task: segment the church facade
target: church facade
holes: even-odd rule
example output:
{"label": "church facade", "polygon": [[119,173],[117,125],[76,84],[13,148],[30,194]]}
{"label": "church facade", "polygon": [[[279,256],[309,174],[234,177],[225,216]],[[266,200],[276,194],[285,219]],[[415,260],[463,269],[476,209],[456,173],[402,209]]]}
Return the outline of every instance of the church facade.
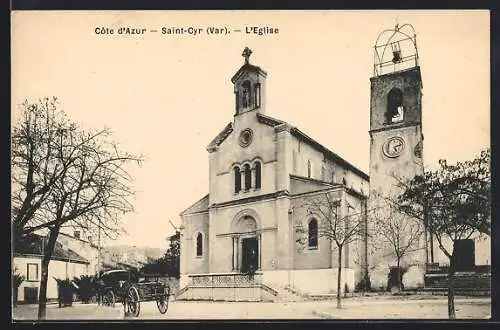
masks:
{"label": "church facade", "polygon": [[[422,223],[393,210],[390,201],[402,192],[399,184],[424,173],[424,140],[422,124],[422,79],[414,30],[410,24],[381,32],[375,44],[374,74],[370,79],[370,177],[365,173],[297,128],[284,121],[268,115],[265,101],[267,72],[249,61],[251,51],[247,48],[242,52],[245,62],[232,78],[235,98],[234,117],[208,145],[209,165],[209,193],[182,212],[180,274],[181,298],[195,299],[204,298],[230,300],[246,297],[262,300],[264,291],[276,295],[280,288],[291,288],[311,295],[357,289],[369,279],[372,290],[401,289],[390,281],[403,273],[404,289],[423,288],[432,276],[443,276],[449,261]],[[480,278],[491,269],[490,240],[473,236],[457,243],[466,247],[460,257],[465,284],[473,277]],[[358,232],[340,248],[331,233],[349,233],[356,227]],[[391,229],[397,241],[399,252],[406,245],[404,256],[396,257],[395,244],[386,234]],[[319,200],[327,200],[332,207],[326,211],[313,205]],[[344,228],[324,232],[325,225],[339,225]],[[339,269],[341,273],[341,286],[337,287]],[[453,242],[443,242],[448,248],[452,248]],[[331,219],[348,219],[341,223]]]}
{"label": "church facade", "polygon": [[[323,218],[307,206],[312,197],[327,196],[336,202],[336,211],[340,216],[350,213],[362,213],[366,207],[369,179],[366,174],[298,129],[279,119],[266,115],[266,71],[249,63],[250,49],[244,49],[245,63],[232,78],[235,96],[235,109],[234,120],[226,125],[208,146],[209,160],[209,194],[204,197],[182,212],[181,251],[181,287],[188,285],[190,276],[208,274],[243,274],[252,269],[261,276],[263,283],[271,287],[288,286],[310,293],[325,293],[335,291],[338,260],[336,249],[332,242],[318,233]],[[344,250],[342,266],[343,288],[354,289],[362,262],[362,241],[358,240],[347,245]]]}

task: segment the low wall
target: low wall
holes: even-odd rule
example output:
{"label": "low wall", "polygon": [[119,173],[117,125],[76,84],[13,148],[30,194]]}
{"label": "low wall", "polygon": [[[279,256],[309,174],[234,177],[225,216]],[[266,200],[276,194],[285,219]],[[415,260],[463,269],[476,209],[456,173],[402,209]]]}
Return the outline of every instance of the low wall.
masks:
{"label": "low wall", "polygon": [[145,279],[149,281],[157,281],[168,284],[169,285],[171,294],[176,294],[180,287],[180,280],[174,277],[160,276],[155,276],[147,275],[146,274]]}
{"label": "low wall", "polygon": [[[404,288],[409,290],[420,289],[424,287],[425,265],[413,265],[406,268],[402,276],[402,280]],[[372,268],[369,272],[371,286],[372,290],[377,291],[386,291],[389,279],[390,267],[388,266],[379,265],[379,266]]]}
{"label": "low wall", "polygon": [[271,288],[269,288],[262,284],[262,274],[258,273],[251,277],[245,275],[233,273],[225,273],[223,274],[210,274],[188,275],[188,284],[180,290],[176,299],[181,300],[200,300],[223,301],[273,301],[277,293]]}
{"label": "low wall", "polygon": [[189,282],[189,276],[187,275],[180,275],[179,282],[179,288],[181,289],[187,286]]}
{"label": "low wall", "polygon": [[196,287],[188,286],[188,289],[178,297],[175,299],[182,300],[198,300],[221,301],[273,301],[273,295],[267,292],[259,284],[254,286],[242,287],[238,286],[218,287]]}
{"label": "low wall", "polygon": [[[316,294],[337,293],[337,269],[327,269],[285,270],[263,271],[263,283],[271,287],[280,286],[289,286],[301,292],[308,294]],[[346,285],[349,292],[353,292],[355,285],[355,273],[353,269],[347,268],[343,268],[341,272],[341,292],[344,292]]]}

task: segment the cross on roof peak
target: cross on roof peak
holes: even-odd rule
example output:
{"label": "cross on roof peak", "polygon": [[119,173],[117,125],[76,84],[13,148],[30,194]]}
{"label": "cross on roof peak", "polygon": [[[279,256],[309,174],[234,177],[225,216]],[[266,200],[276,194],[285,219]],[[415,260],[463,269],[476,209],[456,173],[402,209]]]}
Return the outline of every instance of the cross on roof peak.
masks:
{"label": "cross on roof peak", "polygon": [[249,62],[249,57],[251,56],[252,52],[248,47],[245,47],[244,51],[243,51],[242,55],[245,59],[245,63],[248,64]]}

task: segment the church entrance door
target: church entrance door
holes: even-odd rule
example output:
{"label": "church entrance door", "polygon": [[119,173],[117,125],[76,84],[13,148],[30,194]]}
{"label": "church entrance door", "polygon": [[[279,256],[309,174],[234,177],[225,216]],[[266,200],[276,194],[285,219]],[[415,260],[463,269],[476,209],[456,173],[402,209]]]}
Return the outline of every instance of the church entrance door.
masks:
{"label": "church entrance door", "polygon": [[242,238],[242,258],[241,273],[247,273],[250,269],[257,270],[258,268],[258,260],[259,252],[258,250],[259,246],[257,237],[249,237],[247,238]]}

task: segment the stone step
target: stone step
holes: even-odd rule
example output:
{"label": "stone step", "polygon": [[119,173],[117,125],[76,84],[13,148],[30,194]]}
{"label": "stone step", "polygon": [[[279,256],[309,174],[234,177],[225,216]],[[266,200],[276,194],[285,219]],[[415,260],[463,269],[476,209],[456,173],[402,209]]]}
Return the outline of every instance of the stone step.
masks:
{"label": "stone step", "polygon": [[278,284],[274,283],[268,284],[279,293],[274,301],[277,302],[292,302],[303,301],[304,297],[301,296],[290,289],[283,285]]}

